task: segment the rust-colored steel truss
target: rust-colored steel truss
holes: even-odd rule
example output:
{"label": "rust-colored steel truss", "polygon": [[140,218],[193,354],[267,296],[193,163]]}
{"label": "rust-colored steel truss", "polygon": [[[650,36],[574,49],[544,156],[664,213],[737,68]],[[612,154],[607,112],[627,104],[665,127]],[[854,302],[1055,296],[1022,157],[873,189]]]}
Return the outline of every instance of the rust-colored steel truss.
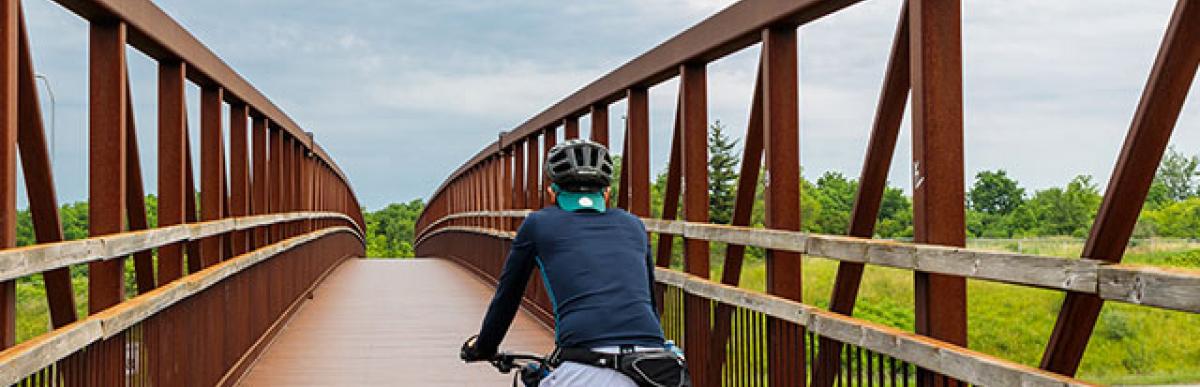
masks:
{"label": "rust-colored steel truss", "polygon": [[[64,242],[28,36],[18,0],[0,0],[0,254],[11,260],[23,253],[28,264],[41,269],[19,273],[6,264],[0,273],[0,363],[21,370],[0,383],[27,386],[174,385],[232,385],[316,282],[345,258],[364,255],[362,210],[342,171],[310,135],[149,0],[64,0],[55,2],[89,22],[89,134],[88,213],[91,240]],[[142,171],[125,52],[130,46],[157,61],[157,171]],[[53,330],[15,348],[15,279],[31,275],[42,275]],[[17,154],[22,162],[36,245],[15,251]],[[193,150],[188,139],[186,88],[189,81],[200,88],[200,148]],[[87,316],[76,315],[71,267],[87,266]],[[148,222],[142,173],[157,173],[158,224]],[[126,299],[124,260],[132,258],[137,298]],[[199,176],[193,175],[192,152],[199,152]],[[227,133],[221,118],[227,106],[230,113]],[[64,246],[48,253],[33,253],[46,246]]]}
{"label": "rust-colored steel truss", "polygon": [[[800,231],[799,95],[797,28],[854,4],[856,0],[771,2],[742,0],[571,94],[489,144],[450,175],[432,196],[417,224],[417,253],[453,259],[492,281],[498,275],[511,233],[517,229],[522,215],[512,212],[475,212],[462,198],[478,194],[498,201],[484,210],[538,209],[538,171],[537,138],[545,149],[555,143],[557,127],[562,126],[565,139],[579,138],[579,118],[590,115],[592,140],[608,143],[608,106],[623,99],[628,105],[624,129],[623,166],[614,203],[644,219],[652,230],[657,267],[679,269],[700,280],[709,278],[710,242],[726,242],[720,283],[737,287],[748,242],[736,243],[720,236],[722,228],[688,231],[708,224],[706,65],[761,42],[761,52],[731,226],[749,226],[756,195],[765,195],[766,229],[778,232]],[[961,0],[906,0],[902,6],[871,130],[847,237],[872,238],[907,103],[911,95],[915,244],[963,247],[965,239]],[[778,317],[695,294],[692,290],[661,284],[656,291],[667,336],[684,344],[697,385],[899,385],[914,379],[920,385],[955,385],[986,379],[970,372],[955,372],[908,363]],[[1118,264],[1200,61],[1200,0],[1179,0],[1082,257]],[[966,348],[966,274],[938,268],[923,271],[914,267],[916,331],[942,348]],[[1042,371],[1028,371],[1074,384],[1073,379],[1104,300],[1100,293],[1064,289],[1068,295],[1041,364]],[[663,201],[655,212],[650,207],[648,90],[674,77],[680,80]],[[778,243],[756,242],[767,250],[767,292],[784,300],[802,300],[802,248],[770,248]],[[853,311],[867,261],[841,260],[830,300],[830,312],[848,317]],[[551,325],[550,306],[538,279],[528,288],[526,304]],[[500,186],[483,192],[469,183],[483,165],[499,178],[487,178]],[[676,251],[675,238],[682,239],[682,251]],[[766,192],[757,192],[762,180]]]}

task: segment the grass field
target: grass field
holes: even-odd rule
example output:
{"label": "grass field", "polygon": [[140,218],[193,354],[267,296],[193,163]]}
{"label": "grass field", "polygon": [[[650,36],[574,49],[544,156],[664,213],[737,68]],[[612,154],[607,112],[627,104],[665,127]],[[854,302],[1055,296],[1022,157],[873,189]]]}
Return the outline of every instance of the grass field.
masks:
{"label": "grass field", "polygon": [[[1106,384],[1150,384],[1200,382],[1200,315],[1169,311],[1118,303],[1106,303],[1084,359],[1080,375],[1083,379]],[[970,281],[968,287],[969,348],[1036,367],[1053,326],[1063,297],[1061,292],[981,281]],[[911,271],[871,266],[867,268],[855,313],[856,317],[908,330],[914,329],[913,280]],[[18,341],[23,341],[48,331],[49,321],[44,290],[40,275],[18,280]],[[804,270],[804,302],[821,307],[828,307],[828,301],[837,267],[837,261],[806,256]],[[1148,244],[1143,248],[1134,247],[1124,260],[1128,263],[1200,268],[1200,249],[1171,251],[1179,245]],[[1078,255],[1081,243],[1061,241],[1026,244],[1024,252],[1069,257]],[[742,287],[763,290],[765,282],[764,263],[759,260],[748,262],[742,274]],[[77,307],[82,317],[86,311],[86,266],[73,267]],[[132,260],[127,260],[127,291],[133,296]],[[1016,244],[988,240],[995,245],[975,247],[1003,249]],[[719,278],[720,266],[714,266],[714,278]],[[714,245],[713,252],[723,252],[723,247]]]}
{"label": "grass field", "polygon": [[[1085,356],[1079,376],[1086,380],[1107,384],[1149,384],[1195,382],[1200,381],[1200,315],[1169,311],[1118,303],[1106,303]],[[1037,365],[1054,324],[1063,296],[1061,292],[981,281],[970,280],[968,286],[968,304],[969,348],[1032,366]],[[856,317],[912,331],[914,324],[913,276],[911,271],[870,266],[866,269],[855,312]],[[804,269],[804,302],[826,308],[838,265],[836,261],[820,258],[806,257]],[[1127,255],[1125,262],[1188,267],[1200,267],[1200,249],[1178,252],[1161,251]],[[741,286],[762,291],[765,283],[765,266],[762,261],[750,261],[743,271]],[[718,276],[721,268],[716,267],[713,274]]]}

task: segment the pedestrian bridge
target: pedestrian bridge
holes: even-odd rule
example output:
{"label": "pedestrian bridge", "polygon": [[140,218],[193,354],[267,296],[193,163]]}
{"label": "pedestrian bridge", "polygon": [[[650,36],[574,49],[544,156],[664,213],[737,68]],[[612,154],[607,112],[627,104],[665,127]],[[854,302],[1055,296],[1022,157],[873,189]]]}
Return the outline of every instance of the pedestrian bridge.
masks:
{"label": "pedestrian bridge", "polygon": [[[332,156],[305,130],[150,0],[51,0],[88,22],[89,239],[65,241],[37,92],[31,46],[19,0],[0,1],[0,209],[0,385],[43,386],[376,385],[499,385],[509,380],[484,365],[464,365],[456,360],[460,342],[476,330],[514,233],[527,213],[547,205],[539,159],[557,142],[580,137],[580,118],[590,117],[589,138],[602,143],[623,135],[623,164],[612,204],[643,218],[653,239],[660,313],[668,337],[683,345],[697,386],[1089,385],[1075,377],[1104,303],[1132,304],[1200,314],[1200,272],[1120,264],[1130,236],[1200,62],[1200,0],[1178,0],[1114,169],[1082,255],[1076,259],[965,249],[961,5],[959,0],[908,0],[901,9],[869,139],[864,142],[864,160],[852,216],[844,236],[801,232],[797,28],[859,3],[855,0],[741,0],[582,88],[483,146],[432,192],[414,230],[417,260],[364,260],[364,219],[354,189]],[[1049,290],[1066,296],[1037,368],[968,349],[967,279]],[[707,154],[707,64],[748,48],[760,52],[731,224],[710,223]],[[871,239],[909,97],[912,109],[914,236],[911,244]],[[916,330],[902,330],[852,317],[866,266],[912,271]],[[141,171],[125,56],[130,47],[157,61],[157,169]],[[551,349],[553,317],[540,277],[533,277],[505,348],[539,352]],[[828,309],[802,303],[804,254],[836,260],[838,267]],[[52,330],[17,343],[18,289],[43,291]],[[670,160],[662,203],[651,203],[650,130],[670,130]],[[650,128],[649,89],[678,78],[675,120],[671,128]],[[746,248],[765,249],[767,282],[764,293],[738,287]],[[36,244],[16,247],[17,167],[23,172]],[[142,178],[157,175],[157,217],[148,217]],[[765,196],[765,226],[750,227],[757,195]],[[623,100],[624,128],[609,128],[610,106]],[[199,103],[199,128],[188,128],[188,103]],[[200,88],[199,101],[186,100],[189,84]],[[191,144],[189,130],[199,130],[199,144]],[[710,274],[714,262],[722,267],[720,279]]]}

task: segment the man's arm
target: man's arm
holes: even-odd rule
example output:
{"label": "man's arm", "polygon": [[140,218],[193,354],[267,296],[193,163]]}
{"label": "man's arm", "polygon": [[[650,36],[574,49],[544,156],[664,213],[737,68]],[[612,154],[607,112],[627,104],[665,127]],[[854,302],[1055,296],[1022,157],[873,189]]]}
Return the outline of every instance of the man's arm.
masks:
{"label": "man's arm", "polygon": [[501,341],[507,332],[518,310],[533,267],[536,251],[533,241],[533,218],[531,214],[522,224],[512,244],[511,250],[506,260],[498,282],[496,292],[484,318],[480,333],[475,345],[477,352],[485,358],[495,354]]}

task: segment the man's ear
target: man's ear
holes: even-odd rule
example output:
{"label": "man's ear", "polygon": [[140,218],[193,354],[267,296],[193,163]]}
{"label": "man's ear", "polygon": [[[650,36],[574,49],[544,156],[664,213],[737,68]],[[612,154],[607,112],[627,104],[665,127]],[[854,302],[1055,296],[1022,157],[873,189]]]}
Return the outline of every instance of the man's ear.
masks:
{"label": "man's ear", "polygon": [[611,196],[611,187],[607,188],[605,188],[604,193],[605,202],[607,203],[610,202]]}
{"label": "man's ear", "polygon": [[549,201],[549,203],[553,204],[557,204],[556,199],[557,195],[551,187],[547,187],[545,188],[547,195],[547,197]]}

